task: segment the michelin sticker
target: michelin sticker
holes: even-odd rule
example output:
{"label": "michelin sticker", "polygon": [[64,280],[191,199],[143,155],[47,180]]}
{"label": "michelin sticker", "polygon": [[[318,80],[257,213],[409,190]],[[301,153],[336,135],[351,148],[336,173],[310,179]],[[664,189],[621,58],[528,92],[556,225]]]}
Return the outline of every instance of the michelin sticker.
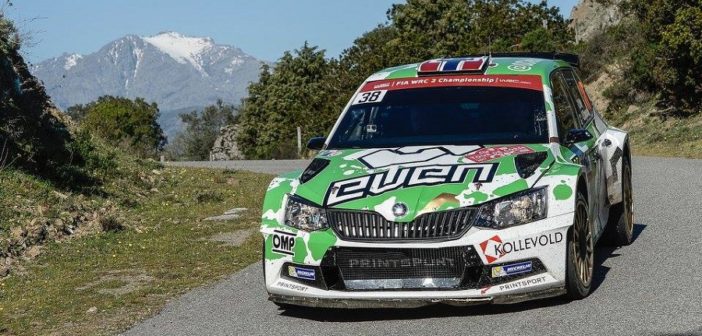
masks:
{"label": "michelin sticker", "polygon": [[496,266],[492,268],[492,277],[494,278],[515,275],[519,274],[528,273],[532,271],[532,261],[523,262],[512,264],[500,266]]}
{"label": "michelin sticker", "polygon": [[288,275],[292,277],[301,279],[306,280],[310,280],[312,281],[316,280],[315,271],[314,269],[298,267],[294,266],[288,266]]}

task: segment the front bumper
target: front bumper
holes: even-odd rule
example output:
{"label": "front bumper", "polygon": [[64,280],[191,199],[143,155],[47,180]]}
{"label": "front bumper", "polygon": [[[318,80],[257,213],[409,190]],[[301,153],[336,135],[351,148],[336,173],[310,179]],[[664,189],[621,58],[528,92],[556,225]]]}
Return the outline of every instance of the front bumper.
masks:
{"label": "front bumper", "polygon": [[[266,240],[264,269],[269,299],[278,303],[318,307],[345,308],[392,307],[416,307],[433,304],[466,305],[490,303],[512,303],[564,294],[567,232],[573,221],[573,214],[568,213],[528,224],[502,230],[472,228],[461,238],[449,241],[432,241],[399,243],[353,242],[336,239],[331,231],[310,233],[281,227],[275,228],[263,227],[262,232]],[[459,248],[467,250],[471,258],[460,259],[467,264],[462,271],[460,281],[443,286],[440,279],[423,279],[426,285],[419,285],[406,279],[394,279],[385,273],[402,274],[397,278],[404,278],[406,273],[383,272],[375,273],[373,269],[378,264],[365,260],[355,261],[355,265],[366,266],[360,270],[370,279],[358,285],[359,274],[349,277],[349,263],[331,256],[339,250],[366,251],[412,250],[435,251]],[[529,270],[510,275],[497,266],[507,267],[529,263]],[[291,265],[306,272],[314,269],[316,276],[302,273],[302,278],[291,277],[288,271]],[[426,267],[428,263],[437,264],[436,260],[419,259],[418,265]],[[328,272],[336,267],[342,271],[336,271],[338,279],[331,279]],[[368,285],[381,284],[373,288]],[[409,289],[402,287],[411,284]],[[468,270],[472,272],[469,280]]]}

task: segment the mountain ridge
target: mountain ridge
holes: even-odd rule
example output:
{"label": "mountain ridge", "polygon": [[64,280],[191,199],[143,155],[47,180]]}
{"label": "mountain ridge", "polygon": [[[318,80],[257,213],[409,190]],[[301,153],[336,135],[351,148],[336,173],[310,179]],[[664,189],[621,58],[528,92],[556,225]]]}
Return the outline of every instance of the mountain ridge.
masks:
{"label": "mountain ridge", "polygon": [[218,99],[236,105],[245,95],[249,83],[257,80],[261,65],[265,62],[247,54],[238,47],[217,43],[210,37],[193,37],[171,31],[167,31],[151,36],[142,37],[130,34],[108,43],[95,52],[88,54],[67,53],[41,62],[32,67],[32,72],[43,81],[55,103],[63,110],[72,105],[88,103],[103,95],[123,96],[130,98],[140,97],[156,102],[161,110],[174,110],[212,104]]}

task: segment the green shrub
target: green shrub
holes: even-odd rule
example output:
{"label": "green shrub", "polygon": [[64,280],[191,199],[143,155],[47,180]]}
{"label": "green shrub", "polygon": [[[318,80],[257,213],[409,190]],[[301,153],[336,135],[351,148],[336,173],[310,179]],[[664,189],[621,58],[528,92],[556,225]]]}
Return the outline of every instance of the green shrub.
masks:
{"label": "green shrub", "polygon": [[80,127],[102,138],[111,146],[118,147],[142,157],[155,157],[165,144],[166,139],[157,121],[159,114],[158,106],[154,103],[149,104],[143,98],[130,99],[121,97],[103,96],[83,107],[84,111],[77,113],[82,115]]}

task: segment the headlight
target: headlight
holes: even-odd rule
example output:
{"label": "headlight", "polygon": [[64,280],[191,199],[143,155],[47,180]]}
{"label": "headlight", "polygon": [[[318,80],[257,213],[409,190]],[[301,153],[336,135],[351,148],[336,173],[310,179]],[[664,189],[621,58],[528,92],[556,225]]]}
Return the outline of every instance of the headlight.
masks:
{"label": "headlight", "polygon": [[313,231],[322,229],[327,227],[327,221],[326,214],[324,210],[301,198],[293,195],[289,194],[285,212],[285,224],[295,228],[307,231]]}
{"label": "headlight", "polygon": [[524,224],[545,218],[547,213],[547,188],[543,187],[535,190],[530,190],[505,197],[485,204],[481,206],[475,221],[474,226],[498,229]]}

